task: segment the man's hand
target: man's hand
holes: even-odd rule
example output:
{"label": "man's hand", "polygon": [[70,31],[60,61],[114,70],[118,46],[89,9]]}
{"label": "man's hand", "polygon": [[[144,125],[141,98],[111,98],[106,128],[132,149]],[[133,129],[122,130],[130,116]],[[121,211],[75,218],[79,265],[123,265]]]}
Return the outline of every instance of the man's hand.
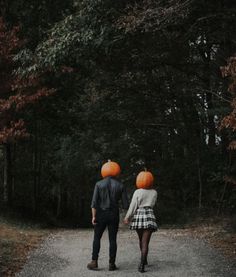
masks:
{"label": "man's hand", "polygon": [[92,225],[96,225],[97,224],[96,221],[96,208],[92,208],[92,222],[91,220],[92,224]]}
{"label": "man's hand", "polygon": [[124,219],[123,222],[125,224],[129,224],[129,220],[128,219]]}
{"label": "man's hand", "polygon": [[95,225],[97,224],[96,219],[96,217],[92,217],[92,224]]}

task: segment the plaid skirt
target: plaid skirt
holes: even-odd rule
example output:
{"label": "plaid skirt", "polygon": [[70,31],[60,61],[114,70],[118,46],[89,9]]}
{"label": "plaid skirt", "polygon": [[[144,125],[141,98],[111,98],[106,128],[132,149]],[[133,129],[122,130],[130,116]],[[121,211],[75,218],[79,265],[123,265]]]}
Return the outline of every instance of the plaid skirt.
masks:
{"label": "plaid skirt", "polygon": [[157,229],[157,225],[155,216],[152,208],[150,207],[140,207],[142,208],[138,208],[135,213],[130,224],[130,228],[131,230],[144,229],[151,229],[154,231],[158,230]]}

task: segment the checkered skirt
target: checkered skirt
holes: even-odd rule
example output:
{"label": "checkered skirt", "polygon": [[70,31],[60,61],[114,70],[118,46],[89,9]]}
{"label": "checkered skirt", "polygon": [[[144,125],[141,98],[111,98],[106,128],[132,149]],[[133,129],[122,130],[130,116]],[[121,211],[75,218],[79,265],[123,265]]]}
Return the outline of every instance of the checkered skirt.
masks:
{"label": "checkered skirt", "polygon": [[155,216],[152,208],[150,207],[141,207],[137,209],[134,215],[130,224],[130,228],[131,230],[144,229],[151,229],[154,231],[158,230],[157,229],[157,225]]}

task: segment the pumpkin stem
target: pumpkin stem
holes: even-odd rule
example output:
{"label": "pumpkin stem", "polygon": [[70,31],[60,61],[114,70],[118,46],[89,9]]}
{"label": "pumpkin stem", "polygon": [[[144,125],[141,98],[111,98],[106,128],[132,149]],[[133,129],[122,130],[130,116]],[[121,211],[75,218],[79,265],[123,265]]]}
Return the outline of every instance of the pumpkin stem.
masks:
{"label": "pumpkin stem", "polygon": [[145,166],[144,169],[145,173],[147,170],[147,168]]}
{"label": "pumpkin stem", "polygon": [[111,162],[110,158],[109,160],[108,158],[108,162]]}

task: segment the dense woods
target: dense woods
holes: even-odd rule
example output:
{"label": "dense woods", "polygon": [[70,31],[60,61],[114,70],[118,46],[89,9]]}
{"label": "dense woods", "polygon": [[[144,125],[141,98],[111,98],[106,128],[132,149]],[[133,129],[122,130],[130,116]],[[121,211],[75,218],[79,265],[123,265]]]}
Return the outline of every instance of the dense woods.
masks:
{"label": "dense woods", "polygon": [[0,140],[1,144],[0,163],[1,172],[0,187],[1,205],[44,219],[53,224],[60,222],[84,226],[90,225],[90,201],[95,182],[100,178],[100,168],[106,160],[111,159],[120,163],[122,172],[120,177],[130,193],[135,189],[135,177],[145,166],[153,173],[159,195],[158,216],[161,223],[185,222],[197,216],[228,215],[235,216],[236,207],[235,164],[235,105],[236,2],[228,0],[171,0],[113,1],[109,0],[79,1],[14,1],[1,1],[0,40]]}

